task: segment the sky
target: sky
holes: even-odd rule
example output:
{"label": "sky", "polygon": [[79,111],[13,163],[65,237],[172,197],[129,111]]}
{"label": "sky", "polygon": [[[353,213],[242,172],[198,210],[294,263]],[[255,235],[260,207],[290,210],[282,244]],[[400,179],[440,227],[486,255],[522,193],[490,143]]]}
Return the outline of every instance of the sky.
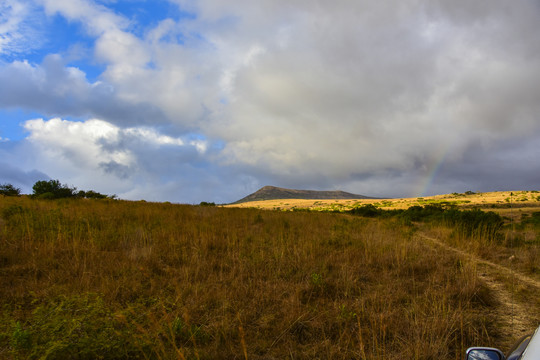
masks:
{"label": "sky", "polygon": [[411,197],[469,191],[530,190],[540,189],[540,0],[335,0],[0,0],[0,183],[10,183],[30,194],[35,181],[53,179],[82,190],[93,190],[131,200],[166,201],[181,203],[232,202],[266,185],[299,189],[340,190],[376,197]]}

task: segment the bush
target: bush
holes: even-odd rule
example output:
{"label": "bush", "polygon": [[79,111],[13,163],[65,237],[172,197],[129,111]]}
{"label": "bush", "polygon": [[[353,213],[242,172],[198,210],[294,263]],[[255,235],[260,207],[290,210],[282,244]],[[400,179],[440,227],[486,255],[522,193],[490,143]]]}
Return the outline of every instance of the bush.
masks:
{"label": "bush", "polygon": [[213,202],[206,202],[204,201],[199,204],[201,206],[213,206],[217,205]]}
{"label": "bush", "polygon": [[535,212],[531,215],[532,216],[522,220],[522,224],[530,224],[536,227],[540,227],[540,212]]}
{"label": "bush", "polygon": [[104,199],[108,197],[107,195],[96,192],[92,190],[86,191],[82,191],[82,190],[77,193],[77,197],[92,199]]}
{"label": "bush", "polygon": [[[494,236],[501,228],[504,222],[502,217],[494,212],[485,212],[479,209],[462,211],[455,208],[445,208],[438,204],[436,205],[414,206],[410,207],[406,210],[385,210],[379,209],[372,205],[368,204],[350,210],[349,213],[356,215],[367,217],[397,217],[407,224],[414,222],[428,222],[441,223],[455,227],[470,236],[480,233],[489,236]],[[540,218],[533,214],[532,222]]]}
{"label": "bush", "polygon": [[21,192],[20,188],[17,188],[10,184],[7,183],[5,184],[0,185],[0,195],[9,196],[20,196],[20,192]]}
{"label": "bush", "polygon": [[365,217],[374,217],[378,216],[382,214],[382,210],[376,207],[372,204],[368,204],[358,207],[356,207],[349,211],[349,213]]}
{"label": "bush", "polygon": [[485,212],[478,209],[473,210],[461,211],[453,209],[444,213],[442,218],[447,224],[456,226],[468,236],[477,235],[481,233],[490,237],[494,236],[501,228],[504,222],[501,216],[494,212]]}
{"label": "bush", "polygon": [[75,196],[75,188],[71,188],[66,185],[61,184],[59,180],[52,180],[46,181],[42,180],[35,183],[33,187],[33,197],[49,199],[66,198]]}
{"label": "bush", "polygon": [[399,214],[401,218],[407,221],[432,221],[440,218],[441,214],[446,210],[442,206],[438,205],[426,205],[424,206],[414,206],[410,207],[406,210]]}
{"label": "bush", "polygon": [[[81,190],[76,192],[77,189],[68,187],[67,185],[61,184],[59,180],[50,180],[48,181],[39,181],[34,184],[33,189],[33,193],[32,197],[40,199],[54,199],[76,197],[80,198],[97,199],[104,199],[110,197],[108,196],[92,190],[86,191]],[[116,195],[114,195],[109,198],[116,198]]]}

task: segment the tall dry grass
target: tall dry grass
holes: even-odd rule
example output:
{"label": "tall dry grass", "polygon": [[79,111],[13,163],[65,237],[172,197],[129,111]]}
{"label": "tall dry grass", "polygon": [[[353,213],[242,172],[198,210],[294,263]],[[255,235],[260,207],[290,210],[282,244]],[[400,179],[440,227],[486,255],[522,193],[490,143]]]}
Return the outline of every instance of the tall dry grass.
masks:
{"label": "tall dry grass", "polygon": [[413,229],[392,220],[366,219],[341,214],[280,212],[137,202],[78,200],[41,201],[24,198],[1,198],[0,206],[0,358],[92,359],[97,358],[192,359],[459,359],[469,345],[494,344],[499,337],[496,320],[483,315],[486,308],[496,306],[490,291],[476,276],[474,269],[454,256],[413,238]]}

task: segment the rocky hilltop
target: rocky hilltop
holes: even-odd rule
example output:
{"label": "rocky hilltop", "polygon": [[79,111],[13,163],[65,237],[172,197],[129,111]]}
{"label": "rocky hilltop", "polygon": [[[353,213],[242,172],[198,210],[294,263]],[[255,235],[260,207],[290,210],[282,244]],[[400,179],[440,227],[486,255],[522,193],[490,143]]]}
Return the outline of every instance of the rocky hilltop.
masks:
{"label": "rocky hilltop", "polygon": [[264,187],[253,193],[233,203],[234,204],[256,201],[283,199],[321,199],[319,200],[328,199],[373,199],[373,197],[363,196],[365,195],[359,195],[337,190],[338,191],[326,191],[304,190],[299,190],[282,188],[271,186],[264,186]]}

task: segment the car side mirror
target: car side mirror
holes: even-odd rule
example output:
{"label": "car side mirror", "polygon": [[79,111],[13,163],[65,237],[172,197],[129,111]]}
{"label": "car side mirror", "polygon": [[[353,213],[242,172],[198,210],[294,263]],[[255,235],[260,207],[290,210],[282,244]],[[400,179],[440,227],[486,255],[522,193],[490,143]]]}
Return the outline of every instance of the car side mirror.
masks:
{"label": "car side mirror", "polygon": [[499,350],[494,348],[482,347],[475,347],[467,349],[466,354],[466,360],[505,360],[504,354]]}

